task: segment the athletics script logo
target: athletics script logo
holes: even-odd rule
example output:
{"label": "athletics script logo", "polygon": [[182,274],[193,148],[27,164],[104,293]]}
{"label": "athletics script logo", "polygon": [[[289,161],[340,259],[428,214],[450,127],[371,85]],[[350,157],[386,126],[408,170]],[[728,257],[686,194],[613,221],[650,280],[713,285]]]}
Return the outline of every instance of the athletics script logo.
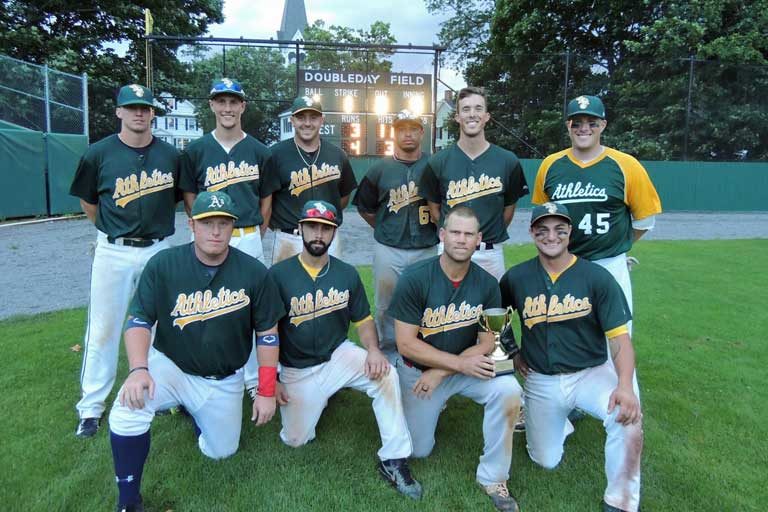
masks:
{"label": "athletics script logo", "polygon": [[140,175],[132,174],[124,178],[116,177],[114,192],[112,197],[115,201],[116,205],[123,208],[132,201],[144,196],[174,187],[174,180],[172,172],[164,173],[156,169],[150,174],[143,170]]}
{"label": "athletics script logo", "polygon": [[242,288],[236,291],[221,287],[215,297],[211,290],[193,292],[189,294],[182,293],[178,294],[175,306],[170,315],[175,318],[172,325],[182,330],[188,325],[195,322],[200,322],[231,313],[246,307],[250,304],[250,298]]}
{"label": "athletics script logo", "polygon": [[452,303],[434,309],[430,308],[426,308],[422,317],[422,322],[419,330],[423,338],[439,333],[448,331],[476,324],[483,310],[483,305],[479,304],[474,306],[464,301],[459,305]]}
{"label": "athletics script logo", "polygon": [[242,160],[238,166],[233,161],[206,168],[204,186],[206,190],[211,192],[221,190],[236,183],[251,181],[259,179],[260,175],[259,165],[251,165]]}
{"label": "athletics script logo", "polygon": [[554,192],[551,197],[551,201],[557,201],[563,204],[591,202],[605,202],[609,198],[605,188],[599,188],[593,185],[589,182],[583,185],[581,181],[575,183],[558,184]]}
{"label": "athletics script logo", "polygon": [[484,196],[503,192],[503,185],[500,177],[490,177],[483,172],[476,181],[474,176],[455,181],[453,180],[449,181],[446,197],[448,206],[452,207],[458,204]]}
{"label": "athletics script logo", "polygon": [[289,186],[289,191],[292,196],[298,196],[303,192],[317,185],[319,185],[340,179],[341,173],[339,165],[330,165],[324,162],[319,168],[313,163],[309,168],[305,167],[297,171],[291,172],[291,180]]}
{"label": "athletics script logo", "polygon": [[524,302],[523,317],[524,324],[529,329],[538,324],[544,322],[551,323],[564,321],[587,316],[592,312],[592,305],[588,297],[584,297],[580,299],[568,294],[561,300],[558,295],[551,295],[548,305],[546,296],[543,293],[535,297],[526,297]]}
{"label": "athletics script logo", "polygon": [[297,327],[306,321],[329,314],[335,311],[347,308],[350,295],[349,289],[341,291],[331,287],[326,294],[323,290],[317,290],[315,294],[309,293],[299,297],[291,297],[289,315],[291,324]]}
{"label": "athletics script logo", "polygon": [[397,213],[402,208],[412,203],[419,202],[422,198],[419,194],[418,186],[412,180],[406,185],[404,184],[397,188],[389,189],[389,198],[387,206],[390,212]]}

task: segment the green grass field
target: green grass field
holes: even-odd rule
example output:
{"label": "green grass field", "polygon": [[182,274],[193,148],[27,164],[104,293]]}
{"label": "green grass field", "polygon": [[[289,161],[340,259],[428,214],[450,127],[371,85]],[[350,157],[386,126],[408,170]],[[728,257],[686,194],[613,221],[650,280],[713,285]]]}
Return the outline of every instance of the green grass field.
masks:
{"label": "green grass field", "polygon": [[[636,345],[644,411],[643,511],[729,511],[762,510],[768,502],[765,463],[768,458],[768,393],[765,382],[768,345],[764,331],[768,322],[764,304],[768,283],[765,268],[768,240],[695,242],[643,242],[632,252],[642,262],[633,273]],[[152,427],[152,447],[143,479],[143,493],[148,511],[340,510],[492,510],[491,504],[474,485],[474,473],[481,447],[481,408],[464,399],[454,399],[439,421],[436,450],[429,458],[412,462],[413,473],[425,487],[425,497],[419,504],[406,500],[380,480],[374,469],[379,440],[368,397],[346,389],[331,401],[318,427],[318,440],[300,449],[287,448],[278,439],[279,417],[260,430],[245,421],[239,452],[227,461],[210,461],[198,452],[190,422],[182,416],[157,417]],[[84,308],[0,322],[0,343],[4,364],[0,373],[2,449],[0,453],[0,511],[113,510],[116,497],[107,429],[104,425],[94,440],[80,440],[73,437],[81,355],[69,347],[82,342],[85,318]],[[516,436],[510,486],[525,511],[597,511],[603,490],[603,435],[599,421],[584,419],[567,442],[565,459],[556,471],[544,471],[527,459],[524,436]],[[507,263],[519,262],[536,254],[532,245],[508,247]],[[367,287],[371,284],[370,268],[360,269]],[[125,373],[124,364],[117,379],[121,383]]]}

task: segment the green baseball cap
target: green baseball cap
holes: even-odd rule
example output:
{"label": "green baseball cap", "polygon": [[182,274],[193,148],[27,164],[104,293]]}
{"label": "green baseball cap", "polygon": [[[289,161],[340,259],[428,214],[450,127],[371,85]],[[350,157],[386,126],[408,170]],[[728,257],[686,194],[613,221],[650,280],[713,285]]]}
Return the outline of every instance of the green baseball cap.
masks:
{"label": "green baseball cap", "polygon": [[576,115],[584,115],[593,116],[601,119],[605,119],[605,108],[602,101],[597,96],[582,95],[570,101],[567,106],[566,117],[570,118]]}
{"label": "green baseball cap", "polygon": [[238,216],[234,213],[235,209],[234,203],[230,196],[224,192],[218,191],[212,192],[204,191],[197,196],[193,204],[191,212],[192,218],[196,220],[216,216],[227,216],[237,220]]}
{"label": "green baseball cap", "polygon": [[245,96],[244,90],[239,82],[235,80],[227,78],[221,78],[212,82],[212,86],[209,95],[211,99],[219,95],[228,94],[236,96],[244,100]]}
{"label": "green baseball cap", "polygon": [[306,202],[302,210],[302,214],[299,223],[308,222],[324,223],[336,227],[340,225],[336,208],[331,204],[325,201],[319,200],[311,200]]}
{"label": "green baseball cap", "polygon": [[155,108],[153,95],[150,89],[137,84],[130,84],[120,88],[117,99],[117,106],[120,107],[132,105],[144,105]]}
{"label": "green baseball cap", "polygon": [[291,108],[292,116],[302,111],[307,110],[312,110],[317,112],[321,114],[323,113],[322,106],[319,100],[312,97],[306,96],[301,97],[297,97],[293,102]]}
{"label": "green baseball cap", "polygon": [[564,204],[556,202],[548,202],[541,205],[535,206],[533,209],[530,224],[532,226],[541,218],[552,216],[557,216],[563,218],[570,224],[572,223],[570,215],[567,208]]}
{"label": "green baseball cap", "polygon": [[396,127],[399,125],[410,124],[414,124],[423,127],[420,117],[412,112],[406,109],[404,109],[397,113],[394,119],[392,124]]}

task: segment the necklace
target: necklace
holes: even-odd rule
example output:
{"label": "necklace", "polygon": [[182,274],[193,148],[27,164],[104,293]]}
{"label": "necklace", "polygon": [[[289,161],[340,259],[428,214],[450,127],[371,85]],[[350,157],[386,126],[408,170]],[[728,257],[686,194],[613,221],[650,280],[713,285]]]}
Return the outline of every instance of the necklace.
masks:
{"label": "necklace", "polygon": [[317,152],[314,158],[311,163],[306,160],[301,149],[294,138],[294,143],[297,151],[301,159],[305,165],[308,170],[311,170],[312,166],[314,166],[317,161],[319,157],[321,146],[321,138],[318,142]]}

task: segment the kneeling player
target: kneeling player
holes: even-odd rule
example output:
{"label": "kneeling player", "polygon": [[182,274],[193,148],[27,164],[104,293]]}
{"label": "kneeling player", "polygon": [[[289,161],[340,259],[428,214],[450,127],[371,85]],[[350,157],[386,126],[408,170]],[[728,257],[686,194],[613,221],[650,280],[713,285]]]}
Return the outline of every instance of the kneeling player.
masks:
{"label": "kneeling player", "polygon": [[[259,395],[254,402],[252,420],[259,426],[271,420],[276,408],[275,383],[279,345],[276,323],[285,312],[277,297],[277,291],[262,263],[229,245],[235,218],[233,200],[224,192],[201,192],[192,206],[190,224],[195,237],[194,242],[162,251],[151,259],[143,272],[131,305],[125,340],[130,370],[110,415],[111,442],[121,511],[143,511],[140,487],[143,468],[150,446],[150,425],[157,411],[183,404],[194,421],[200,449],[206,456],[217,459],[231,456],[238,449],[241,426],[244,383],[242,368],[251,351],[253,330],[257,332],[257,353],[260,364]],[[157,324],[154,346],[150,347],[151,327]]]}
{"label": "kneeling player", "polygon": [[[527,444],[531,459],[546,468],[555,468],[562,458],[568,412],[576,407],[601,420],[606,430],[605,463],[607,483],[602,505],[605,511],[637,511],[639,507],[640,479],[640,463],[643,440],[639,391],[633,380],[635,357],[627,326],[631,318],[625,297],[619,285],[608,271],[596,264],[575,256],[568,251],[572,224],[567,208],[560,203],[546,203],[533,209],[530,232],[538,251],[538,256],[507,271],[500,282],[503,304],[512,306],[519,312],[522,331],[522,351],[515,359],[516,366],[525,377],[525,399],[527,411]],[[607,360],[606,337],[608,338],[613,365]]]}
{"label": "kneeling player", "polygon": [[[332,204],[319,200],[306,202],[298,223],[304,246],[301,253],[275,264],[269,272],[277,286],[288,315],[279,320],[279,330],[282,341],[280,360],[282,367],[278,400],[281,406],[282,429],[279,436],[288,446],[299,447],[314,439],[316,426],[329,398],[342,388],[350,387],[364,392],[373,399],[373,407],[383,444],[379,452],[379,473],[400,492],[413,499],[420,499],[422,491],[420,484],[411,477],[406,459],[411,455],[412,445],[402,408],[401,394],[397,375],[379,348],[376,331],[363,285],[354,267],[327,254],[339,223],[337,212]],[[351,320],[356,326],[365,350],[346,339]]]}
{"label": "kneeling player", "polygon": [[388,314],[394,318],[397,347],[402,356],[397,365],[403,396],[403,406],[413,442],[415,457],[427,457],[435,445],[435,431],[439,416],[447,400],[453,395],[461,394],[484,406],[483,428],[484,448],[476,474],[477,481],[492,500],[497,510],[518,511],[517,502],[507,489],[511,461],[514,427],[520,410],[521,388],[512,375],[495,377],[493,360],[487,356],[494,348],[493,334],[479,331],[478,319],[483,309],[498,307],[500,303],[499,287],[495,278],[470,259],[482,238],[477,217],[471,209],[461,206],[448,211],[439,233],[445,249],[441,255],[421,261],[406,269],[398,282]]}

